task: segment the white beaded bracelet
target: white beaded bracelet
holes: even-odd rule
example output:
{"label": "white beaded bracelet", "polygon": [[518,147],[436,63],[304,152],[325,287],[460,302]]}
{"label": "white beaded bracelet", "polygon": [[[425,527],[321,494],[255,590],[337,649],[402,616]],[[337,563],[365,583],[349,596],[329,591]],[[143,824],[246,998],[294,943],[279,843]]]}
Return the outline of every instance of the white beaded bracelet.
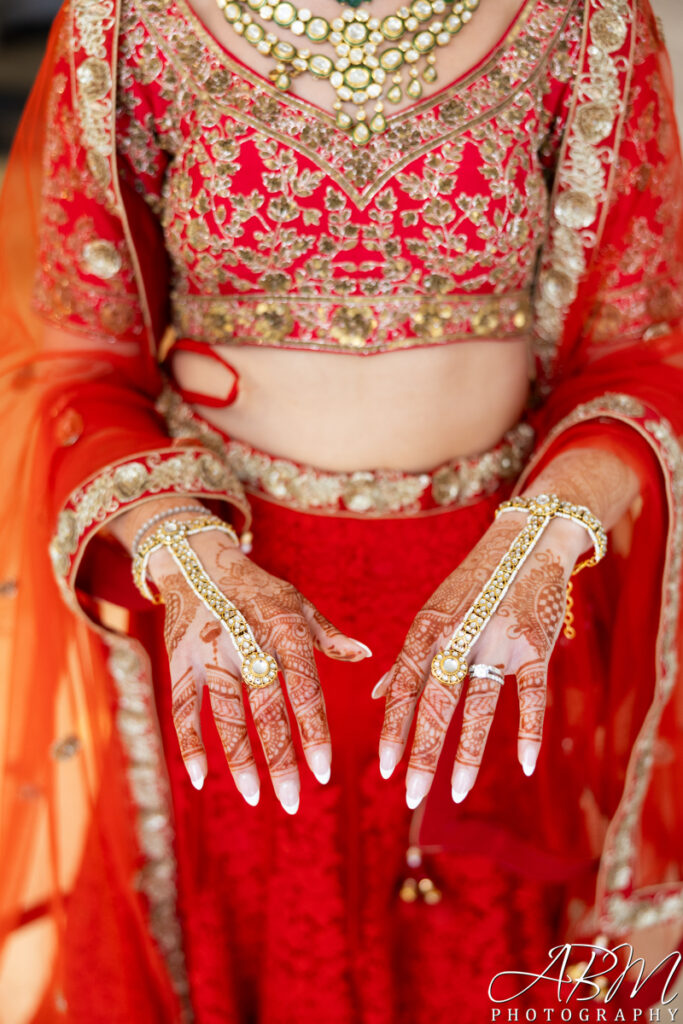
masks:
{"label": "white beaded bracelet", "polygon": [[137,554],[139,545],[146,532],[153,526],[161,522],[165,519],[171,518],[175,515],[186,512],[198,515],[203,511],[201,506],[193,505],[187,505],[185,506],[178,506],[167,509],[156,514],[144,523],[138,530],[133,541],[131,551],[132,557],[135,558]]}

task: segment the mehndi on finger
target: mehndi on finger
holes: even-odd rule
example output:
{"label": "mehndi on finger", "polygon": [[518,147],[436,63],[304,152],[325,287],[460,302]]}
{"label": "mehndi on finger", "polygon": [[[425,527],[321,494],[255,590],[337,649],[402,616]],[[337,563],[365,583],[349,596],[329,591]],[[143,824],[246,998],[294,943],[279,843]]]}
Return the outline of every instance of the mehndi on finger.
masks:
{"label": "mehndi on finger", "polygon": [[529,517],[526,525],[517,536],[466,613],[446,647],[435,655],[431,667],[431,674],[445,686],[455,686],[462,682],[468,674],[468,657],[475,643],[499,606],[523,565],[550,522],[555,516],[578,521],[589,533],[594,546],[594,554],[578,566],[574,573],[587,566],[595,565],[604,556],[607,546],[606,534],[599,521],[587,508],[563,501],[556,495],[539,495],[532,498],[514,498],[502,503],[496,511],[496,516],[507,511],[525,511]]}
{"label": "mehndi on finger", "polygon": [[227,534],[239,545],[238,537],[232,527],[216,517],[207,516],[190,522],[166,521],[140,547],[133,564],[133,575],[137,587],[146,598],[156,603],[160,602],[152,595],[146,581],[148,561],[152,553],[162,547],[166,547],[176,562],[191,589],[206,608],[222,622],[230,636],[240,661],[242,679],[247,687],[266,687],[277,679],[278,667],[274,658],[260,647],[248,622],[237,608],[212,581],[198,557],[189,544],[188,537],[209,530],[219,530]]}

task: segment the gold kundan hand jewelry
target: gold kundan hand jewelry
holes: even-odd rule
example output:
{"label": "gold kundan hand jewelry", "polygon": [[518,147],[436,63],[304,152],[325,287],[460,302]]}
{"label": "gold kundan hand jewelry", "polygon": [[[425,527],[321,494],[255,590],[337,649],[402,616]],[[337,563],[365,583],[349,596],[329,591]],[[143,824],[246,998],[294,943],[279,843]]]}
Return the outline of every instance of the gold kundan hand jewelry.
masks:
{"label": "gold kundan hand jewelry", "polygon": [[594,554],[574,568],[573,575],[588,566],[595,565],[603,558],[607,548],[607,537],[599,521],[587,508],[563,501],[557,495],[539,495],[529,498],[514,498],[502,503],[496,511],[496,516],[509,511],[525,511],[528,515],[528,522],[512,543],[484,587],[465,614],[445,649],[438,653],[432,661],[431,674],[446,686],[456,686],[468,676],[467,658],[472,648],[500,604],[519,571],[544,531],[555,516],[576,521],[588,531],[594,546]]}
{"label": "gold kundan hand jewelry", "polygon": [[[436,47],[445,46],[471,19],[481,0],[416,0],[381,19],[371,16],[366,10],[345,9],[341,16],[330,21],[286,0],[216,0],[227,22],[259,52],[277,62],[270,76],[277,88],[286,92],[295,76],[307,72],[330,83],[338,95],[335,104],[337,126],[348,133],[357,144],[366,144],[373,135],[386,131],[387,121],[384,112],[384,101],[397,105],[403,99],[405,67],[409,69],[405,93],[415,101],[423,95],[422,81],[430,83],[437,79],[434,51]],[[306,36],[312,43],[328,42],[336,52],[336,60],[325,54],[298,47],[268,29],[271,22],[298,37]],[[345,103],[355,105],[355,116],[343,109]],[[368,113],[364,104],[375,100],[374,113]],[[422,59],[425,63],[421,70],[416,66]]]}
{"label": "gold kundan hand jewelry", "polygon": [[190,587],[206,608],[222,622],[230,635],[241,664],[241,674],[246,685],[250,687],[264,687],[275,681],[278,673],[278,667],[274,658],[259,646],[247,621],[238,609],[219,589],[210,578],[196,554],[189,544],[188,537],[210,530],[219,530],[225,533],[239,546],[239,540],[233,528],[216,517],[207,516],[187,522],[167,520],[146,540],[141,544],[133,563],[133,576],[136,585],[145,598],[155,603],[162,603],[162,599],[151,594],[147,582],[147,566],[151,554],[162,547],[167,548]]}

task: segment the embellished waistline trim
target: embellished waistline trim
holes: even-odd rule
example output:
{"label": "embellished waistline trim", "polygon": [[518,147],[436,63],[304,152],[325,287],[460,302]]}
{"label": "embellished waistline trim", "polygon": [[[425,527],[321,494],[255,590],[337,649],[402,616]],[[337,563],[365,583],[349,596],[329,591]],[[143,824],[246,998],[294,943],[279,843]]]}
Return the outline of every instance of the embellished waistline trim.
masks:
{"label": "embellished waistline trim", "polygon": [[229,437],[202,418],[167,384],[158,401],[157,408],[164,417],[171,437],[199,439],[225,461],[247,490],[298,510],[376,516],[417,513],[424,510],[469,505],[496,491],[504,482],[518,477],[530,455],[534,441],[534,432],[529,424],[522,422],[512,428],[492,450],[476,456],[452,460],[428,472],[416,474],[390,470],[343,472],[328,471],[270,455]]}
{"label": "embellished waistline trim", "polygon": [[384,296],[254,295],[198,296],[175,293],[172,299],[174,328],[177,335],[217,344],[283,345],[287,347],[372,354],[397,349],[492,337],[498,340],[519,338],[528,335],[532,321],[530,295],[527,289],[495,295],[448,294],[427,296],[416,294]]}

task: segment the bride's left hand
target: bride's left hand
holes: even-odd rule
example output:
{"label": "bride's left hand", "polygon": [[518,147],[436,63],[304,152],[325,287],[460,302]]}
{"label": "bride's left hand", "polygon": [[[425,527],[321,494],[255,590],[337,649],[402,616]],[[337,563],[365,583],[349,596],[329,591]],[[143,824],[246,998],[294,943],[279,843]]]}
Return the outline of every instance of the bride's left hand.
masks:
{"label": "bride's left hand", "polygon": [[[386,694],[386,708],[380,744],[380,770],[386,779],[401,759],[416,708],[417,719],[406,779],[408,807],[416,807],[430,789],[446,734],[462,693],[466,686],[462,727],[451,781],[453,800],[462,801],[476,781],[502,685],[490,679],[468,679],[456,686],[446,686],[431,675],[431,659],[448,644],[460,621],[527,520],[524,514],[508,513],[496,520],[462,564],[442,583],[415,618],[396,662],[375,691],[375,698]],[[470,664],[494,665],[509,676],[516,675],[519,704],[518,759],[527,776],[533,772],[540,751],[545,707],[548,663],[565,615],[567,582],[580,553],[592,545],[586,531],[577,523],[557,518],[551,522],[526,561],[501,604],[480,635],[468,659]]]}

